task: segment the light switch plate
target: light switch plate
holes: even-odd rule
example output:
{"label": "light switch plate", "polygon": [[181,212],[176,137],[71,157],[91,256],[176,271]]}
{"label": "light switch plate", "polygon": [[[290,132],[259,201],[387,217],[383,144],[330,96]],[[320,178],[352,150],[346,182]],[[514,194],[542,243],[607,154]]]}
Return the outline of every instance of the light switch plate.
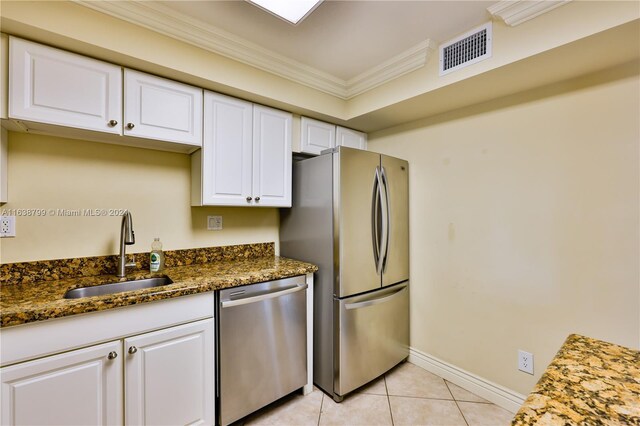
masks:
{"label": "light switch plate", "polygon": [[207,229],[210,230],[218,231],[223,229],[223,227],[222,216],[207,216]]}

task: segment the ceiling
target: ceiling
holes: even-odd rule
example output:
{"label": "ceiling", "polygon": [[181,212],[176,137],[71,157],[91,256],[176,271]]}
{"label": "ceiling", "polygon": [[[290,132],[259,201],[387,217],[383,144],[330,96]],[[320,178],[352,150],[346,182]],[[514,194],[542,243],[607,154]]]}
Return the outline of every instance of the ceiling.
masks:
{"label": "ceiling", "polygon": [[436,45],[491,19],[486,9],[496,1],[324,1],[306,18],[296,26],[290,24],[243,0],[229,1],[168,1],[154,2],[176,12],[176,19],[183,15],[232,34],[268,50],[343,80],[347,81],[362,74],[421,43],[430,40]]}

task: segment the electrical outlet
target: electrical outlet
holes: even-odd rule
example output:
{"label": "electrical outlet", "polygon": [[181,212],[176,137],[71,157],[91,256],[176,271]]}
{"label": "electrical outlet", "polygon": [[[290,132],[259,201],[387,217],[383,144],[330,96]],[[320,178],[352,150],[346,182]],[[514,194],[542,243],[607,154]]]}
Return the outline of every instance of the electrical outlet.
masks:
{"label": "electrical outlet", "polygon": [[207,216],[207,229],[210,230],[218,231],[223,229],[222,222],[222,216]]}
{"label": "electrical outlet", "polygon": [[534,361],[533,354],[522,350],[518,350],[518,368],[519,370],[532,375],[534,374]]}
{"label": "electrical outlet", "polygon": [[0,238],[13,237],[17,236],[16,235],[15,220],[15,216],[0,216]]}

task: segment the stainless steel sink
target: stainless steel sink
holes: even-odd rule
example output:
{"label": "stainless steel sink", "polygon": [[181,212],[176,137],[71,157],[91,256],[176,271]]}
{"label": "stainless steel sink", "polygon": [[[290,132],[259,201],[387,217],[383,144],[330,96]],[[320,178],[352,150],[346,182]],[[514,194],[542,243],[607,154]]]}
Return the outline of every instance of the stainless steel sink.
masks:
{"label": "stainless steel sink", "polygon": [[148,288],[168,285],[174,283],[169,277],[156,277],[152,278],[126,281],[106,284],[88,287],[83,287],[70,290],[65,293],[64,298],[67,299],[73,299],[118,293]]}

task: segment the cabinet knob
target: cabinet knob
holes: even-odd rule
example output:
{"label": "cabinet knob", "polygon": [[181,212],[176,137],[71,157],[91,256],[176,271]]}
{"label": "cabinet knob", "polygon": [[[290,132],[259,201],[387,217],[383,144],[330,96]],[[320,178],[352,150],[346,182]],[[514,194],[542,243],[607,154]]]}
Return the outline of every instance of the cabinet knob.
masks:
{"label": "cabinet knob", "polygon": [[128,123],[126,126],[126,128],[130,130],[134,128],[136,126],[132,123]]}
{"label": "cabinet knob", "polygon": [[247,202],[251,202],[252,198],[251,196],[250,196],[246,198]]}
{"label": "cabinet knob", "polygon": [[117,352],[113,351],[111,352],[107,355],[107,357],[109,360],[113,360],[113,359],[117,358],[118,355]]}
{"label": "cabinet knob", "polygon": [[131,354],[135,354],[137,352],[137,348],[135,346],[131,346],[130,348],[129,346],[128,353]]}
{"label": "cabinet knob", "polygon": [[260,201],[260,197],[259,196],[255,198],[255,201],[258,202]]}
{"label": "cabinet knob", "polygon": [[109,126],[114,127],[118,124],[118,121],[116,120],[111,120],[108,122]]}

